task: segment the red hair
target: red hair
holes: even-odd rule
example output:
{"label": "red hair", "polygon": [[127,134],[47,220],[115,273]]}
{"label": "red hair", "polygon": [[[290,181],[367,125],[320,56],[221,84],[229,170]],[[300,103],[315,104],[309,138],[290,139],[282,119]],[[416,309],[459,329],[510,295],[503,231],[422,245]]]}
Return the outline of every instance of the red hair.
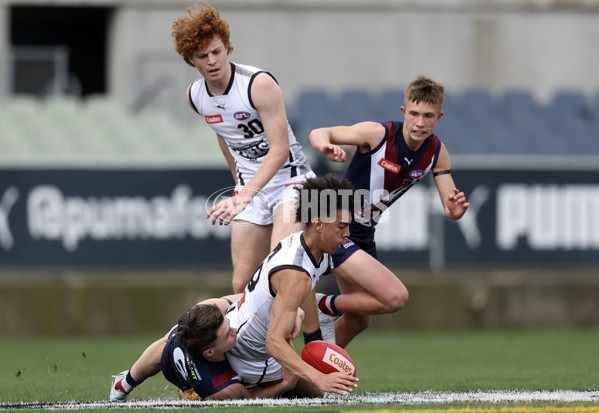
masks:
{"label": "red hair", "polygon": [[218,11],[207,3],[202,3],[202,5],[195,5],[187,9],[187,16],[181,17],[173,23],[173,28],[172,35],[175,39],[175,50],[182,56],[186,63],[192,66],[191,59],[193,55],[198,49],[206,46],[215,36],[221,39],[228,54],[233,51],[233,47],[230,42],[230,32],[228,23],[221,17]]}

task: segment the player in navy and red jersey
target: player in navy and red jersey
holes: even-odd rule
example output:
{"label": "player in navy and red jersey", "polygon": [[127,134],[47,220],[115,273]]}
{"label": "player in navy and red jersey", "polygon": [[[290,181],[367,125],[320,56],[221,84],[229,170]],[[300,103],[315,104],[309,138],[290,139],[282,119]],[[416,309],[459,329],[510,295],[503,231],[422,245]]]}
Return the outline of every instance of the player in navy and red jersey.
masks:
{"label": "player in navy and red jersey", "polygon": [[225,356],[237,343],[237,328],[232,328],[224,314],[233,300],[237,299],[240,295],[206,300],[192,307],[179,318],[178,324],[163,337],[150,345],[128,371],[124,371],[114,376],[109,397],[110,402],[125,402],[131,391],[146,379],[162,371],[165,378],[178,388],[180,397],[186,399],[209,399],[214,400],[275,397],[293,389],[298,378],[283,371],[282,381],[267,387],[246,388],[240,376],[232,369]]}
{"label": "player in navy and red jersey", "polygon": [[[161,369],[164,376],[168,381],[174,384],[184,392],[193,389],[198,396],[204,399],[216,394],[230,386],[241,383],[241,379],[225,359],[207,357],[200,355],[192,358],[187,355],[185,349],[177,337],[178,326],[171,331],[163,350],[161,362]],[[231,388],[227,393],[231,394]]]}
{"label": "player in navy and red jersey", "polygon": [[[374,228],[377,223],[381,213],[393,203],[432,169],[434,168],[439,158],[442,144],[436,135],[432,135],[415,151],[411,150],[404,139],[402,130],[404,123],[397,121],[390,121],[382,124],[385,129],[385,135],[378,145],[366,154],[356,152],[346,173],[346,178],[352,182],[356,190],[366,190],[365,194],[369,195],[369,199],[363,199],[363,207],[361,213],[355,217],[350,229],[353,237],[369,241],[374,240]],[[345,259],[340,259],[336,265],[340,265]]]}
{"label": "player in navy and red jersey", "polygon": [[[313,130],[310,135],[311,144],[333,162],[346,162],[346,151],[339,145],[356,145],[357,149],[348,167],[345,177],[352,182],[356,190],[356,198],[361,199],[361,211],[356,210],[350,228],[350,235],[340,250],[333,254],[334,270],[341,295],[325,296],[317,295],[320,323],[323,337],[344,347],[359,333],[369,325],[372,314],[392,313],[400,310],[408,299],[408,291],[401,281],[387,268],[377,260],[374,233],[380,214],[416,183],[431,171],[446,215],[449,219],[456,220],[461,218],[469,207],[465,195],[456,188],[450,173],[450,157],[443,143],[433,133],[437,123],[443,114],[444,86],[429,78],[420,76],[408,85],[401,111],[405,118],[404,122],[364,122],[349,126],[339,126]],[[307,312],[303,331],[314,331],[316,319]],[[331,316],[344,314],[335,321]],[[311,339],[304,334],[307,341]]]}

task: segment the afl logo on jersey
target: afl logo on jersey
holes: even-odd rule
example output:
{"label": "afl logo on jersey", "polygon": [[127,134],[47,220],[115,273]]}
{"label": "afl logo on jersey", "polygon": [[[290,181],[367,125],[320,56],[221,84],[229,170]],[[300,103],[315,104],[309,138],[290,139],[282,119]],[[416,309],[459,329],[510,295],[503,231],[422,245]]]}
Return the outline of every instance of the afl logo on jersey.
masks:
{"label": "afl logo on jersey", "polygon": [[235,119],[236,120],[240,121],[247,120],[249,117],[250,119],[250,114],[247,112],[237,112],[233,115]]}
{"label": "afl logo on jersey", "polygon": [[415,179],[420,179],[425,174],[424,171],[420,170],[414,170],[410,172],[410,176],[411,178],[417,180]]}

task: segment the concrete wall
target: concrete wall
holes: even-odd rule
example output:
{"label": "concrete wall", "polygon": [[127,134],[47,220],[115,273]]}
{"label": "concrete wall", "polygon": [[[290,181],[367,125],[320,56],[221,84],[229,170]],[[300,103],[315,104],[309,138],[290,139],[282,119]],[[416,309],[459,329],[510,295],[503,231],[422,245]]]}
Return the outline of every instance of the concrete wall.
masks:
{"label": "concrete wall", "polygon": [[[296,2],[261,2],[257,7],[244,2],[216,1],[212,2],[231,25],[233,50],[231,60],[261,67],[272,72],[280,82],[287,100],[291,103],[303,88],[316,88],[334,91],[347,88],[365,88],[375,92],[392,87],[402,87],[421,72],[436,78],[452,90],[481,86],[500,92],[508,88],[525,88],[532,91],[541,101],[549,99],[557,89],[571,88],[589,93],[589,98],[595,97],[599,88],[599,54],[595,53],[599,38],[599,8],[590,3],[527,2],[529,9],[523,6],[524,2],[508,2],[499,7],[497,2],[485,2],[487,6],[474,7],[471,2],[438,3],[419,5],[403,2],[352,3],[328,2],[319,6],[302,5]],[[134,100],[145,87],[167,82],[160,98],[161,104],[176,110],[186,110],[183,93],[187,84],[196,77],[195,71],[185,65],[173,50],[170,29],[172,22],[185,11],[183,7],[138,7],[133,5],[121,8],[115,16],[111,46],[110,89],[126,102]]]}
{"label": "concrete wall", "polygon": [[[599,0],[488,0],[420,1],[398,0],[348,1],[212,0],[231,25],[234,50],[231,60],[261,67],[272,72],[278,79],[289,102],[293,101],[300,90],[311,87],[335,91],[346,88],[366,88],[374,91],[394,87],[402,87],[418,74],[424,73],[440,80],[450,89],[458,91],[468,87],[483,86],[499,92],[507,88],[521,87],[531,90],[541,100],[546,100],[558,89],[571,88],[583,91],[595,98],[599,89],[599,55],[595,52],[599,39]],[[194,119],[187,111],[183,95],[185,88],[198,74],[186,66],[174,51],[171,33],[171,23],[184,13],[191,1],[137,0],[0,0],[0,57],[6,53],[7,31],[6,8],[10,5],[28,4],[53,5],[102,5],[115,7],[109,42],[109,90],[125,103],[131,103],[150,87],[159,91],[155,104],[172,110],[185,119]]]}
{"label": "concrete wall", "polygon": [[[225,272],[163,272],[129,273],[73,273],[39,274],[25,273],[4,274],[0,279],[0,335],[4,337],[40,335],[95,335],[159,333],[171,327],[188,307],[206,298],[230,294],[231,273]],[[466,329],[599,327],[599,273],[592,271],[569,272],[532,270],[528,271],[505,270],[440,272],[400,270],[396,272],[409,289],[410,298],[404,309],[394,314],[374,316],[371,329]],[[327,286],[325,279],[317,287],[323,291],[333,291],[331,283]]]}

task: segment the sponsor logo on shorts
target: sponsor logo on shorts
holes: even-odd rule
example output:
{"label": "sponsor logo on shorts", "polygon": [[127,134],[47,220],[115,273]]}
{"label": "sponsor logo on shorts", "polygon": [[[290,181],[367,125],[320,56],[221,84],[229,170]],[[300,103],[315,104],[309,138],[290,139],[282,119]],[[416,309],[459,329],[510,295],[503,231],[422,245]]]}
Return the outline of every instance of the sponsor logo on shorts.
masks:
{"label": "sponsor logo on shorts", "polygon": [[223,119],[221,115],[219,114],[217,115],[207,115],[206,114],[205,119],[208,124],[212,124],[221,123],[223,122]]}
{"label": "sponsor logo on shorts", "polygon": [[354,242],[351,240],[347,238],[346,238],[343,244],[342,243],[342,247],[346,249],[354,245]]}
{"label": "sponsor logo on shorts", "polygon": [[250,118],[250,114],[251,113],[239,111],[241,112],[237,112],[233,115],[235,119],[236,120],[241,121],[246,120]]}
{"label": "sponsor logo on shorts", "polygon": [[386,170],[395,174],[397,174],[400,172],[401,166],[384,158],[381,158],[377,164]]}

